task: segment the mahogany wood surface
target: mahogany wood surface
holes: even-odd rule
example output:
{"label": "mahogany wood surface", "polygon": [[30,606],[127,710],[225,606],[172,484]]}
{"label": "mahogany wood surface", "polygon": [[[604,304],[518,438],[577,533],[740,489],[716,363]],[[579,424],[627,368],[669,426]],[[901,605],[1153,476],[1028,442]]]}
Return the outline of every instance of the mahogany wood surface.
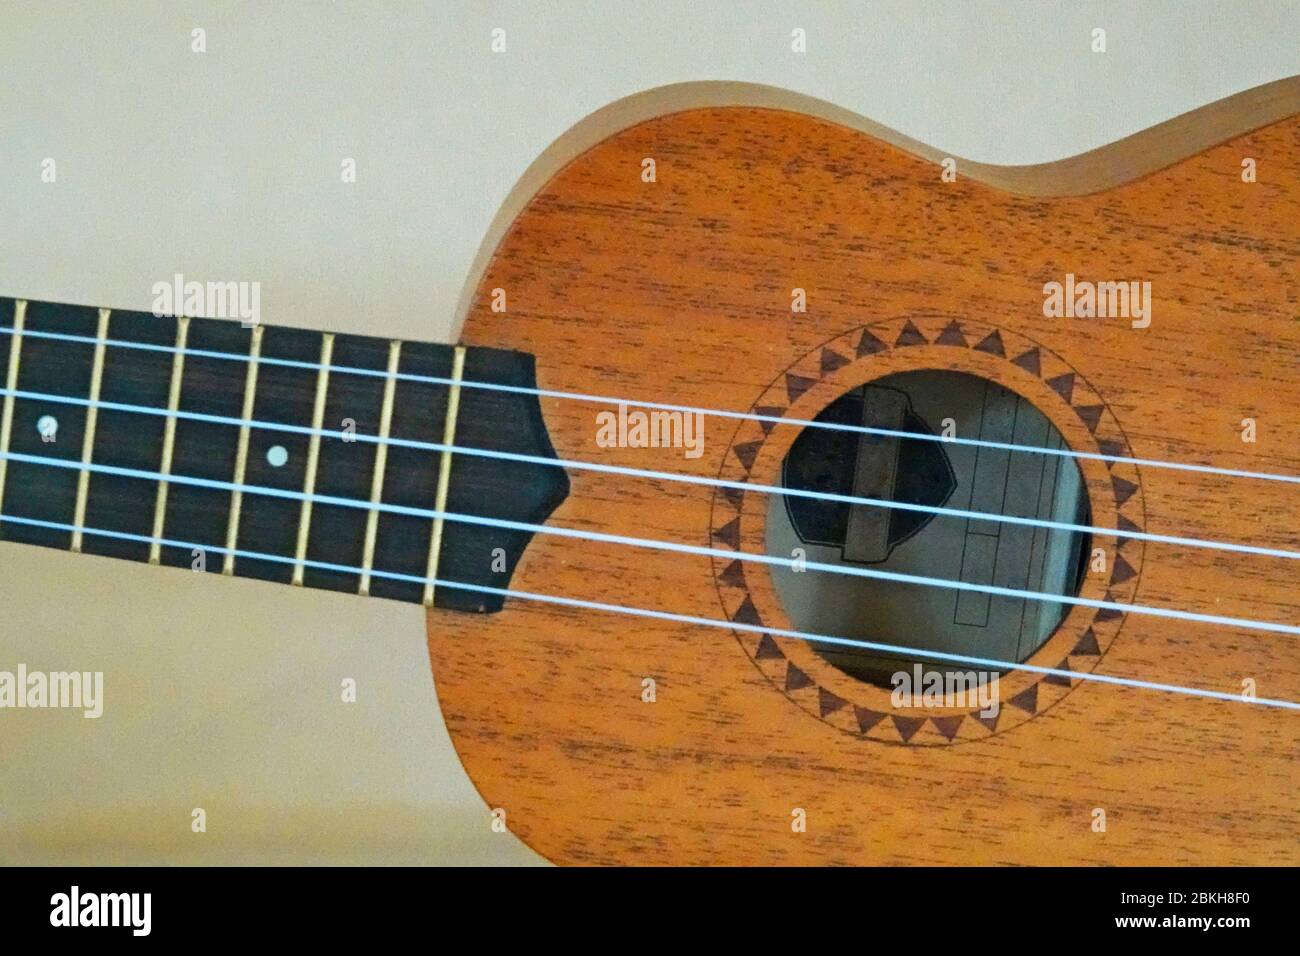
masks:
{"label": "mahogany wood surface", "polygon": [[[1035,401],[1075,449],[1300,475],[1300,115],[1281,120],[1108,191],[1051,198],[1016,196],[964,176],[943,183],[939,166],[856,130],[789,111],[740,107],[685,110],[635,124],[588,149],[543,186],[509,228],[479,285],[465,328],[465,342],[534,352],[541,388],[809,418],[849,387],[906,368],[949,368],[981,373]],[[1251,864],[1300,862],[1299,713],[1020,673],[1007,678],[997,727],[953,711],[892,711],[883,692],[857,683],[789,640],[759,649],[755,635],[512,600],[499,615],[429,614],[429,646],[441,708],[469,776],[512,831],[549,859],[563,863]],[[1030,662],[1236,693],[1252,678],[1260,697],[1300,700],[1300,659],[1295,636],[1076,609]],[[761,566],[729,571],[727,561],[540,535],[530,545],[511,587],[720,619],[751,615],[773,627],[790,627]],[[1087,460],[1081,463],[1097,525],[1297,549],[1297,486]],[[1106,575],[1088,575],[1082,595],[1293,624],[1300,623],[1295,562],[1102,537],[1111,559]],[[750,492],[731,502],[708,487],[576,471],[553,525],[722,548],[761,551],[766,498]],[[599,448],[595,413],[611,406],[545,398],[546,426],[559,457],[773,484],[796,428],[707,418],[703,457],[689,460],[676,449]],[[1072,274],[1084,281],[1150,281],[1152,325],[1134,330],[1128,319],[1045,318],[1043,284]],[[807,290],[807,313],[791,313],[792,288]],[[508,312],[490,311],[494,288],[507,290]],[[1242,442],[1242,419],[1257,420],[1258,441]],[[1258,182],[1242,182],[1244,158],[1257,161]],[[656,680],[657,700],[642,702],[643,678]],[[645,157],[655,159],[656,182],[641,180]],[[806,833],[791,829],[795,809],[806,811]],[[1106,832],[1093,830],[1096,808],[1106,811]]]}

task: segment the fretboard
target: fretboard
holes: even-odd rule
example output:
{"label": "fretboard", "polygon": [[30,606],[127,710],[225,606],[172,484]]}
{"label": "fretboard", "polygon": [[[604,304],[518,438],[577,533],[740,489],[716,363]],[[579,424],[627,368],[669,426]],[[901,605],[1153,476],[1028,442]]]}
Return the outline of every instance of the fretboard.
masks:
{"label": "fretboard", "polygon": [[[563,468],[509,458],[513,455],[555,460],[537,402],[534,361],[528,354],[320,332],[0,298],[0,374],[4,387],[0,429],[0,540],[169,566],[479,612],[497,610],[531,533],[495,523],[542,523],[569,492]],[[463,453],[452,448],[505,453],[505,458]]]}

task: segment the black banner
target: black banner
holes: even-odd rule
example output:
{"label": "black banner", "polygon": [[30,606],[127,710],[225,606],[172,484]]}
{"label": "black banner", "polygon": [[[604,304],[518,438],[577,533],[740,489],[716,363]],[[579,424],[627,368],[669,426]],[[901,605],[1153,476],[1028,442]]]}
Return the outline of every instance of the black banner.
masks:
{"label": "black banner", "polygon": [[691,870],[437,869],[45,868],[0,870],[0,921],[6,941],[75,936],[77,944],[158,940],[170,943],[289,939],[299,944],[380,941],[405,935],[455,945],[495,939],[505,932],[530,932],[536,940],[575,939],[612,931],[627,945],[663,945],[695,938],[699,926],[743,940],[801,939],[815,946],[858,938],[863,948],[888,938],[914,945],[982,939],[992,929],[1004,940],[1088,939],[1097,936],[1178,939],[1195,932],[1228,946],[1254,929],[1284,930],[1294,918],[1292,871],[1259,869],[1017,869]]}

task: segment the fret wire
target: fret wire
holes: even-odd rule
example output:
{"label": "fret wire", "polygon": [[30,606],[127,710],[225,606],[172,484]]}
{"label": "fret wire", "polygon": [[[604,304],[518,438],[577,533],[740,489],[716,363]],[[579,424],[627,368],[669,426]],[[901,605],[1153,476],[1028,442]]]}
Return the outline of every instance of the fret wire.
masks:
{"label": "fret wire", "polygon": [[[0,418],[0,454],[7,454],[9,450],[16,391],[18,378],[20,356],[27,305],[27,300],[16,300],[15,307],[12,334],[6,381],[6,393]],[[7,458],[0,458],[0,508],[3,504],[7,472]]]}
{"label": "fret wire", "polygon": [[306,556],[312,512],[312,501],[310,496],[314,493],[320,448],[321,433],[324,417],[329,378],[329,370],[334,344],[334,334],[325,333],[322,337],[320,368],[317,379],[312,421],[313,432],[310,436],[304,483],[304,493],[307,497],[303,501],[300,517],[294,567],[291,583],[296,586],[302,586],[304,582]]}
{"label": "fret wire", "polygon": [[[97,404],[100,394],[111,310],[102,308],[98,311],[98,322],[86,413],[81,462],[83,466],[91,464],[92,460],[98,412]],[[71,552],[81,552],[83,540],[82,527],[84,523],[90,476],[90,471],[83,467],[78,476],[77,492],[74,514],[74,529],[70,546]]]}
{"label": "fret wire", "polygon": [[250,433],[250,426],[247,422],[251,421],[254,409],[254,402],[261,346],[263,327],[258,324],[252,331],[242,410],[242,418],[246,423],[241,425],[237,449],[234,483],[236,487],[232,492],[231,507],[226,539],[226,551],[223,563],[222,574],[233,575],[242,496],[239,486],[244,482]]}
{"label": "fret wire", "polygon": [[430,607],[434,606],[435,584],[438,568],[444,522],[441,512],[445,510],[448,495],[452,457],[451,449],[454,443],[459,408],[460,384],[463,373],[466,351],[463,346],[457,346],[453,354],[452,381],[448,394],[442,444],[446,446],[440,457],[435,500],[435,508],[439,513],[433,522],[423,599],[425,606]]}
{"label": "fret wire", "polygon": [[152,564],[159,564],[161,557],[161,540],[164,528],[168,493],[168,477],[171,473],[177,419],[184,369],[184,359],[189,327],[189,317],[177,317],[177,337],[169,385],[167,413],[164,424],[163,446],[160,467],[161,480],[159,481],[155,505],[152,539],[148,561]]}
{"label": "fret wire", "polygon": [[360,595],[368,595],[378,526],[378,506],[381,502],[387,457],[387,441],[390,431],[401,346],[401,341],[393,340],[390,345],[381,412],[379,435],[380,442],[376,447],[376,451],[370,498],[371,507],[368,513],[364,543],[362,571],[358,591]]}

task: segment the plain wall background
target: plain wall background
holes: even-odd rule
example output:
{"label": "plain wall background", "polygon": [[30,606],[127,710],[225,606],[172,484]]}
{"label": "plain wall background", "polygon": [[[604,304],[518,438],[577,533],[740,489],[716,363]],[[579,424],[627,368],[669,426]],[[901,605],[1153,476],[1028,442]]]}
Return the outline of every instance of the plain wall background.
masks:
{"label": "plain wall background", "polygon": [[[653,3],[18,3],[0,1],[0,294],[148,310],[153,282],[171,278],[260,281],[264,322],[417,339],[449,339],[467,272],[494,214],[530,161],[574,123],[612,100],[667,83],[721,78],[774,85],[827,100],[958,156],[993,163],[1036,163],[1091,149],[1240,90],[1300,72],[1300,4],[1278,0],[1254,3],[743,3],[665,0]],[[218,580],[0,544],[0,668],[105,670],[106,716],[94,722],[68,711],[0,711],[0,862],[538,862],[517,839],[489,831],[487,809],[464,775],[438,718],[419,608],[243,581]],[[343,677],[359,681],[358,704],[338,701]],[[190,833],[191,808],[207,810],[208,833]],[[790,52],[793,28],[807,30],[808,53]],[[357,160],[357,183],[339,181],[344,157]],[[1090,51],[1093,28],[1106,29],[1107,53]],[[57,161],[57,183],[41,183],[41,161]],[[193,28],[206,30],[206,53],[190,52]],[[490,51],[494,27],[506,29],[507,52]]]}

